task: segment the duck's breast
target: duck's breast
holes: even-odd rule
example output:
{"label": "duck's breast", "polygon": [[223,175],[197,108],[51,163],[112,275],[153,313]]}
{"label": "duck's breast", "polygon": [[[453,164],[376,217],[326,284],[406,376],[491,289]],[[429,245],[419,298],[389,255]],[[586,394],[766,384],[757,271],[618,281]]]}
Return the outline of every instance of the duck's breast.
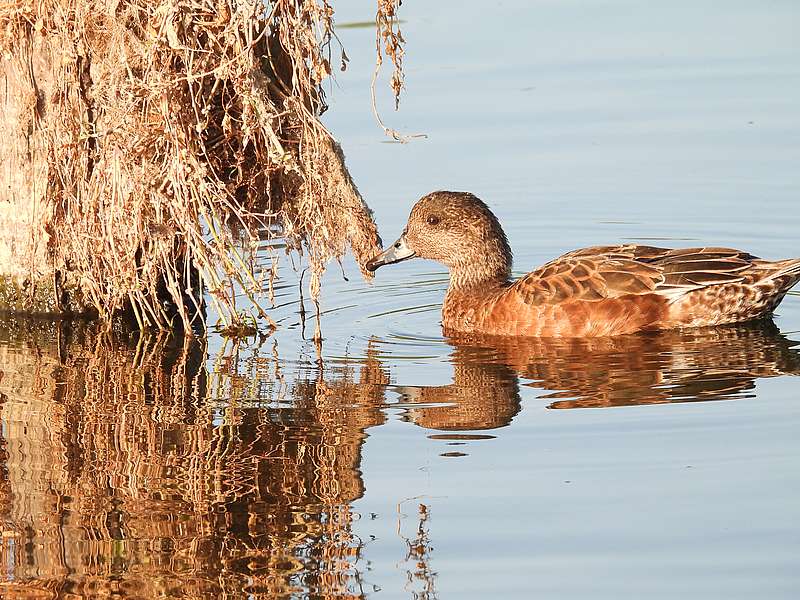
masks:
{"label": "duck's breast", "polygon": [[503,335],[546,337],[594,337],[624,334],[642,330],[664,328],[669,312],[666,299],[655,294],[623,296],[618,298],[588,301],[574,300],[551,304],[547,303],[527,303],[515,294],[497,293],[480,298],[469,295],[448,295],[443,308],[443,326],[456,331]]}

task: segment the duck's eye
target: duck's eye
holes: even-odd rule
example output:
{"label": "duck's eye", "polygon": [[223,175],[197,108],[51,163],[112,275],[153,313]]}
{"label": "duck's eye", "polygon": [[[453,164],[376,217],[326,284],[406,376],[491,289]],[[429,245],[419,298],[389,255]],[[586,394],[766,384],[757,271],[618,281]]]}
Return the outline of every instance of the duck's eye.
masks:
{"label": "duck's eye", "polygon": [[436,215],[429,215],[427,219],[427,223],[430,225],[434,226],[439,224],[440,220],[440,218]]}

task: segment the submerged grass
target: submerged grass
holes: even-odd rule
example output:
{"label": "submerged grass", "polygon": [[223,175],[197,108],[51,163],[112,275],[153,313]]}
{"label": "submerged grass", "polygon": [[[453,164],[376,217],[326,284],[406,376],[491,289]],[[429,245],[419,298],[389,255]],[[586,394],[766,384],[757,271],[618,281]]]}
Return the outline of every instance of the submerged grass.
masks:
{"label": "submerged grass", "polygon": [[[255,251],[263,247],[264,235],[287,238],[286,248],[309,256],[311,298],[318,299],[324,264],[351,248],[362,267],[381,245],[371,214],[346,170],[342,151],[318,119],[327,107],[321,83],[330,76],[334,42],[333,9],[329,0],[234,1],[230,0],[18,0],[0,5],[0,72],[9,90],[4,103],[14,109],[15,127],[9,140],[0,140],[0,158],[6,168],[26,173],[8,200],[34,208],[48,265],[39,258],[26,284],[53,277],[55,303],[69,302],[67,290],[78,289],[103,318],[128,309],[142,327],[171,327],[176,316],[187,325],[202,314],[204,290],[226,327],[243,322],[237,298],[246,298],[260,317],[270,323],[267,307],[276,267],[274,256],[267,256],[268,266],[256,264]],[[402,40],[397,29],[397,0],[378,0],[376,23],[379,37],[397,68],[390,83],[398,96],[402,87]]]}

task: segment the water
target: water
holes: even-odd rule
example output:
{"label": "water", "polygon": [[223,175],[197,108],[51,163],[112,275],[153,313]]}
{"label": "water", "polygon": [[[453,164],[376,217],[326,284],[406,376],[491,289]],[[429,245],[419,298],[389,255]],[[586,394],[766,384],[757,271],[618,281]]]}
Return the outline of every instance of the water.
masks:
{"label": "water", "polygon": [[[322,351],[302,334],[295,274],[284,265],[274,315],[282,327],[273,335],[236,344],[213,335],[206,344],[120,332],[108,336],[88,326],[5,320],[0,326],[0,489],[2,598],[311,597],[438,598],[534,597],[585,598],[795,598],[800,588],[800,476],[798,471],[800,295],[787,296],[773,322],[604,340],[567,341],[446,339],[439,328],[439,308],[448,277],[440,266],[417,260],[379,270],[375,284],[363,284],[350,260],[325,276]],[[429,137],[406,145],[387,143],[368,113],[374,34],[368,27],[340,30],[352,64],[331,89],[327,123],[343,144],[353,176],[373,209],[387,243],[398,235],[414,200],[435,188],[471,190],[488,202],[502,220],[515,252],[515,271],[520,274],[565,251],[591,244],[637,241],[662,245],[732,245],[772,259],[798,255],[800,160],[800,8],[793,2],[747,3],[522,2],[460,3],[448,2],[404,4],[407,80],[401,112],[395,114],[383,87],[378,97],[390,126]],[[353,4],[339,7],[338,22],[367,21],[372,14]]]}

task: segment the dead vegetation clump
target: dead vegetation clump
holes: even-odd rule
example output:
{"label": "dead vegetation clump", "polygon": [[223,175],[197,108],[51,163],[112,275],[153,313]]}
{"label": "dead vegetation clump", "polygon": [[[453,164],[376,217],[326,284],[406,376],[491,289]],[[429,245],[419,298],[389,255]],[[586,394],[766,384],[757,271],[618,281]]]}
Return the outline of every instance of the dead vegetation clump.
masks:
{"label": "dead vegetation clump", "polygon": [[[201,312],[204,289],[226,326],[241,322],[242,297],[266,320],[265,301],[274,277],[275,261],[263,251],[266,241],[285,236],[289,248],[307,253],[311,271],[311,294],[316,300],[325,263],[351,249],[362,266],[381,245],[371,214],[347,172],[341,150],[318,119],[326,108],[323,83],[330,75],[334,52],[333,9],[329,0],[36,0],[15,0],[0,6],[0,72],[6,84],[5,106],[14,108],[14,129],[0,145],[1,174],[9,180],[10,202],[35,208],[36,224],[32,245],[46,246],[46,266],[37,258],[25,283],[35,287],[37,280],[53,275],[55,304],[70,305],[78,293],[104,317],[129,308],[141,326],[169,327],[176,314],[186,325]],[[402,39],[394,27],[399,0],[378,0],[376,26],[397,69],[391,83],[396,95],[401,88]]]}

